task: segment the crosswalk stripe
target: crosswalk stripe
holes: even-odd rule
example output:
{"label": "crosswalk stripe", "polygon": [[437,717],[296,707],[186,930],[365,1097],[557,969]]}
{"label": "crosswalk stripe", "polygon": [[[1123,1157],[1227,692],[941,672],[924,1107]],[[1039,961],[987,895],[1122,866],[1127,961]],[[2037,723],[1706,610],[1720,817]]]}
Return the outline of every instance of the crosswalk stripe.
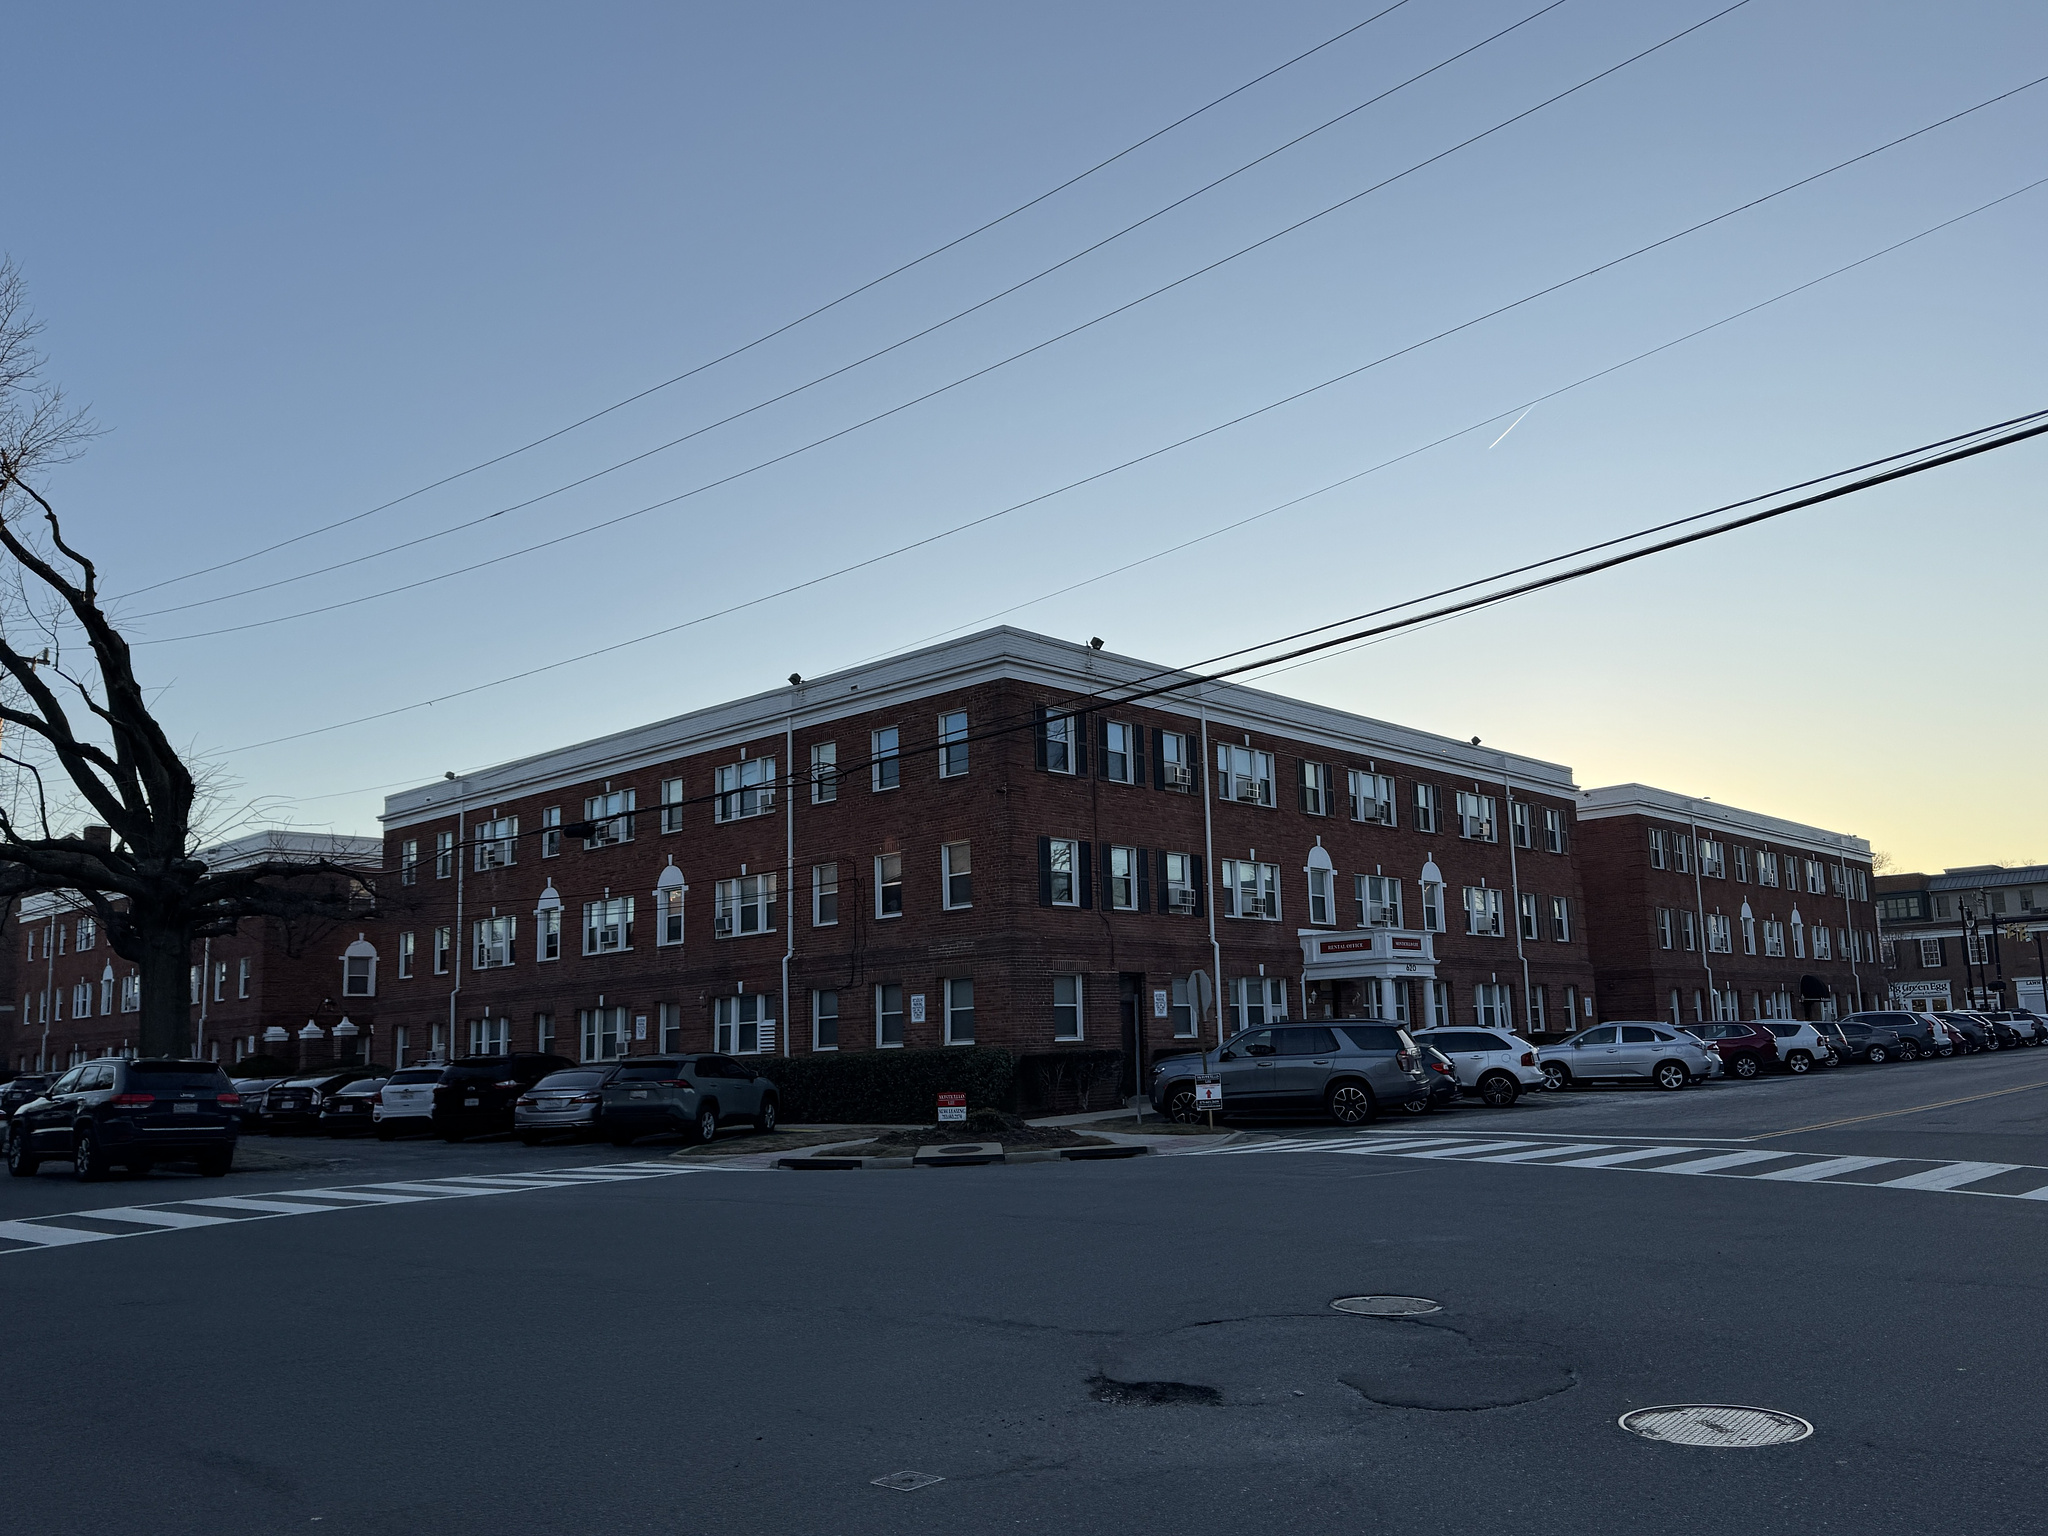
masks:
{"label": "crosswalk stripe", "polygon": [[481,1194],[501,1191],[454,1185],[441,1182],[414,1182],[392,1181],[363,1186],[366,1190],[395,1192],[405,1194],[437,1196],[451,1198],[466,1194]]}
{"label": "crosswalk stripe", "polygon": [[1381,1141],[1366,1139],[1350,1143],[1330,1143],[1330,1150],[1348,1153],[1372,1154],[1464,1144],[1457,1139],[1440,1137],[1402,1138]]}
{"label": "crosswalk stripe", "polygon": [[52,1247],[105,1240],[115,1235],[70,1228],[52,1227],[29,1221],[0,1221],[0,1239],[8,1239],[44,1247]]}
{"label": "crosswalk stripe", "polygon": [[1524,1141],[1482,1141],[1475,1144],[1456,1144],[1446,1147],[1430,1150],[1407,1152],[1402,1155],[1417,1158],[1442,1158],[1462,1156],[1478,1153],[1528,1147],[1528,1143]]}
{"label": "crosswalk stripe", "polygon": [[1487,1163],[1510,1163],[1530,1161],[1537,1158],[1598,1151],[1610,1147],[1608,1143],[1590,1144],[1564,1144],[1548,1143],[1518,1151],[1473,1159],[1473,1161]]}
{"label": "crosswalk stripe", "polygon": [[408,1203],[420,1203],[425,1197],[409,1194],[371,1192],[365,1189],[318,1191],[322,1200],[343,1201],[364,1205],[374,1205]]}
{"label": "crosswalk stripe", "polygon": [[295,1203],[272,1199],[268,1200],[247,1197],[221,1196],[194,1199],[176,1202],[185,1205],[247,1211],[264,1214],[306,1214],[336,1208],[308,1203]]}
{"label": "crosswalk stripe", "polygon": [[131,1206],[106,1208],[66,1214],[75,1217],[114,1221],[166,1229],[184,1229],[232,1223],[236,1218],[224,1216],[212,1216],[164,1210],[154,1210]]}
{"label": "crosswalk stripe", "polygon": [[1752,1150],[1726,1153],[1699,1159],[1661,1165],[1645,1171],[1669,1173],[1703,1174],[1785,1157],[1793,1154]]}
{"label": "crosswalk stripe", "polygon": [[1683,1146],[1658,1146],[1631,1149],[1587,1158],[1575,1158],[1568,1161],[1549,1165],[1563,1167],[1608,1167],[1646,1158],[1680,1153],[1697,1149]]}
{"label": "crosswalk stripe", "polygon": [[2011,1171],[2023,1165],[1982,1162],[1959,1162],[1883,1182],[1881,1187],[1942,1191]]}
{"label": "crosswalk stripe", "polygon": [[1814,1164],[1753,1175],[1758,1181],[1812,1182],[1841,1174],[1896,1161],[1897,1159],[1877,1157],[1837,1157]]}

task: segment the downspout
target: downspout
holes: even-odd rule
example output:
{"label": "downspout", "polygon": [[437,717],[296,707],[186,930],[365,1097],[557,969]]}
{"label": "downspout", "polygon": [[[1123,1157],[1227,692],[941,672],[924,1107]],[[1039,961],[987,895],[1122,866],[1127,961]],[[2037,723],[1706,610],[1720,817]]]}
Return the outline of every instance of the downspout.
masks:
{"label": "downspout", "polygon": [[1692,869],[1695,877],[1696,909],[1699,925],[1702,962],[1714,1000],[1714,1011],[1718,1013],[1720,1003],[1717,986],[1710,958],[1710,942],[1705,922],[1703,885],[1696,815],[1690,808],[1693,803],[1689,801],[1689,825],[1691,838]]}
{"label": "downspout", "polygon": [[[1530,979],[1529,963],[1525,954],[1520,922],[1520,892],[1514,828],[1513,808],[1515,804],[1511,782],[1504,775],[1502,782],[1506,797],[1511,871],[1511,885],[1515,903],[1514,919],[1517,954],[1522,973],[1524,1005],[1524,1024],[1530,1020],[1533,995]],[[1550,1026],[1546,1016],[1545,1029]]]}
{"label": "downspout", "polygon": [[790,969],[795,950],[795,934],[797,930],[797,894],[794,882],[794,814],[796,777],[794,753],[793,715],[796,685],[792,685],[791,708],[786,718],[785,741],[785,781],[788,791],[785,797],[786,827],[785,910],[787,942],[781,964],[782,1056],[790,1056],[790,1036],[793,1029],[790,988]]}
{"label": "downspout", "polygon": [[205,1030],[208,1017],[208,1006],[212,984],[212,964],[210,958],[210,936],[203,941],[202,954],[200,1009],[193,1054],[195,1059],[204,1059]]}
{"label": "downspout", "polygon": [[1846,928],[1850,942],[1850,961],[1853,986],[1855,990],[1855,1008],[1861,1011],[1863,1004],[1857,954],[1857,945],[1852,896],[1854,871],[1850,867],[1845,853],[1841,864]]}
{"label": "downspout", "polygon": [[46,960],[46,975],[45,1002],[43,1009],[43,1051],[47,1056],[47,1043],[50,1022],[56,1007],[54,976],[54,939],[56,927],[54,914],[48,922],[44,935],[44,945]]}
{"label": "downspout", "polygon": [[462,989],[464,942],[463,919],[466,859],[465,855],[466,779],[458,793],[458,817],[457,836],[453,852],[455,857],[456,895],[454,926],[451,935],[452,965],[452,983],[449,995],[448,1035],[445,1060],[452,1063],[456,1058],[457,1016],[459,996]]}
{"label": "downspout", "polygon": [[1207,912],[1208,935],[1212,953],[1213,994],[1216,1011],[1216,1042],[1219,1050],[1223,1041],[1223,1015],[1225,1004],[1219,942],[1216,925],[1214,887],[1216,868],[1213,846],[1213,808],[1208,779],[1210,758],[1206,698],[1200,700],[1201,740],[1201,771],[1196,777],[1199,792],[1203,797],[1204,817],[1205,866],[1203,899]]}

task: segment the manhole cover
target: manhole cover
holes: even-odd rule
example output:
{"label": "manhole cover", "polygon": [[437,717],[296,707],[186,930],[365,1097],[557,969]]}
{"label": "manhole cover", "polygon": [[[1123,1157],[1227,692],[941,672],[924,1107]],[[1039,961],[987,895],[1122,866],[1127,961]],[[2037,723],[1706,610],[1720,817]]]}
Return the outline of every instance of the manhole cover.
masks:
{"label": "manhole cover", "polygon": [[947,1146],[940,1150],[947,1155],[955,1155],[977,1153],[983,1149],[977,1144]]}
{"label": "manhole cover", "polygon": [[917,1490],[944,1480],[941,1476],[905,1470],[872,1480],[872,1485],[905,1492]]}
{"label": "manhole cover", "polygon": [[1695,1404],[1662,1406],[1635,1410],[1617,1420],[1622,1428],[1647,1439],[1682,1445],[1733,1448],[1754,1448],[1798,1442],[1814,1434],[1813,1425],[1797,1416],[1770,1409],[1735,1405]]}
{"label": "manhole cover", "polygon": [[1369,1295],[1337,1299],[1331,1304],[1335,1310],[1359,1315],[1383,1317],[1417,1316],[1442,1311],[1441,1304],[1427,1298],[1386,1295]]}

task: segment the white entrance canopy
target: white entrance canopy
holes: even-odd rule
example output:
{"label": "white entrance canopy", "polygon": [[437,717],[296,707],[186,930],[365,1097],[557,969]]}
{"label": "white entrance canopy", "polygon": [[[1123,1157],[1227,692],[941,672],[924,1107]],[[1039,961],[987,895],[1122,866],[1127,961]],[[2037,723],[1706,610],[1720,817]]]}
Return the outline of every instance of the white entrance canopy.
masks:
{"label": "white entrance canopy", "polygon": [[1346,931],[1298,930],[1303,952],[1303,979],[1305,983],[1370,978],[1393,979],[1435,979],[1434,934],[1418,930],[1373,928]]}

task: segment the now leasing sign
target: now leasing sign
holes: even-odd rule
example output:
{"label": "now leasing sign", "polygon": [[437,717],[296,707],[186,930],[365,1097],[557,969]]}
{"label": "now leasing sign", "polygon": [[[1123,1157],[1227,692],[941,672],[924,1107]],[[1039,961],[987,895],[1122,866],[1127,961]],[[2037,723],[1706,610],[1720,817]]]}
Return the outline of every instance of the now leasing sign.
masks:
{"label": "now leasing sign", "polygon": [[954,1093],[941,1092],[937,1096],[937,1118],[940,1123],[951,1122],[965,1122],[967,1097],[964,1092]]}

